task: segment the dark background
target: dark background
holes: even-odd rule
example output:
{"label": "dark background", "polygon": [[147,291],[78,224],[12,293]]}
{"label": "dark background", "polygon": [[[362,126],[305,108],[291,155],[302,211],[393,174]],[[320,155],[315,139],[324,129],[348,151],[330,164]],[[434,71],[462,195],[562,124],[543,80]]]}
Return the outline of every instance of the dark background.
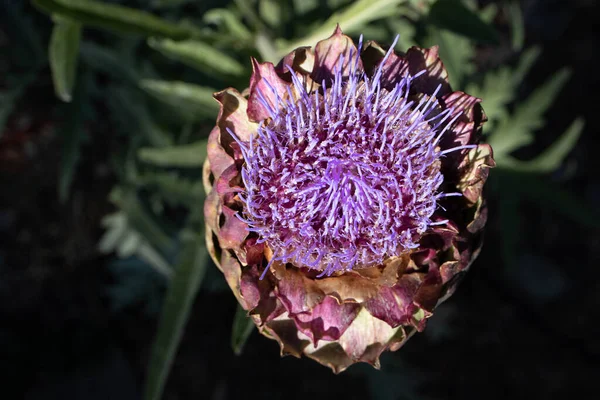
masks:
{"label": "dark background", "polygon": [[[338,376],[309,359],[279,358],[277,344],[253,332],[242,356],[234,356],[230,347],[231,322],[237,305],[231,293],[206,289],[199,293],[166,388],[164,399],[234,399],[250,397],[277,399],[375,398],[380,399],[500,399],[512,398],[549,399],[574,398],[595,393],[600,372],[600,281],[597,277],[600,264],[600,230],[576,224],[561,214],[524,200],[519,206],[518,258],[508,270],[501,260],[501,221],[496,212],[497,198],[491,198],[488,230],[483,251],[454,296],[438,309],[424,333],[416,335],[402,350],[382,356],[383,372],[373,372],[369,366],[355,366]],[[106,199],[114,180],[107,163],[111,133],[102,120],[89,128],[90,135],[68,203],[59,203],[56,191],[61,142],[51,131],[55,123],[50,109],[55,102],[49,69],[43,70],[9,119],[0,147],[0,397],[7,399],[139,399],[157,320],[156,305],[165,287],[159,279],[153,282],[155,297],[116,311],[107,299],[120,278],[105,265],[114,257],[100,255],[95,247],[102,232],[99,219],[115,209]],[[524,0],[527,43],[542,45],[543,53],[522,87],[522,96],[563,66],[571,66],[574,74],[547,115],[546,129],[538,135],[535,144],[523,150],[523,155],[538,153],[560,135],[577,114],[586,119],[585,131],[564,164],[550,179],[596,209],[600,201],[600,158],[598,154],[598,95],[600,91],[598,19],[600,4],[594,0]],[[9,33],[0,25],[2,52],[11,51]],[[49,19],[32,9],[36,23],[50,25]]]}

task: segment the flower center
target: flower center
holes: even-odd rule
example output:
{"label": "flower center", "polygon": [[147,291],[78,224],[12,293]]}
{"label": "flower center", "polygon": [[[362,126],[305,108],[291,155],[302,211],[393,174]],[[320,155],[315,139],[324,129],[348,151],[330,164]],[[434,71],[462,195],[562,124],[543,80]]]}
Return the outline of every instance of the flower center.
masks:
{"label": "flower center", "polygon": [[381,87],[378,73],[372,78],[354,69],[348,78],[343,76],[339,67],[328,87],[325,81],[318,90],[308,91],[301,79],[292,72],[294,96],[290,92],[285,100],[280,98],[277,109],[269,119],[260,124],[257,135],[244,150],[246,163],[242,172],[246,188],[242,199],[246,205],[244,218],[254,232],[272,248],[273,259],[323,271],[323,274],[376,265],[389,257],[417,247],[420,237],[436,222],[432,219],[440,197],[445,195],[438,190],[444,179],[440,169],[440,152],[437,143],[450,113],[440,109],[434,96],[411,100],[409,93],[412,77],[404,77],[393,89],[387,90]]}

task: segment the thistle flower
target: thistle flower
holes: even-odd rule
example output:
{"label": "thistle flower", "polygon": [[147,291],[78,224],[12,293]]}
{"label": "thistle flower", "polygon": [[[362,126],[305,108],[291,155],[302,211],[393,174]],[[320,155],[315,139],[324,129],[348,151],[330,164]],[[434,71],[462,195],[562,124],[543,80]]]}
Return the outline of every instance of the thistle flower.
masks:
{"label": "thistle flower", "polygon": [[261,333],[280,342],[282,354],[306,355],[339,372],[356,362],[366,362],[378,367],[380,354],[387,349],[396,350],[415,332],[423,330],[435,307],[452,294],[459,277],[467,270],[479,251],[487,212],[481,191],[493,161],[489,145],[479,143],[484,115],[479,99],[451,89],[436,47],[429,49],[411,48],[403,55],[394,53],[394,43],[387,52],[374,42],[356,44],[338,28],[331,37],[316,44],[315,48],[301,47],[288,54],[278,65],[254,62],[249,89],[242,94],[230,88],[214,95],[222,108],[208,142],[208,157],[205,167],[207,243],[212,256],[243,308],[247,310]]}

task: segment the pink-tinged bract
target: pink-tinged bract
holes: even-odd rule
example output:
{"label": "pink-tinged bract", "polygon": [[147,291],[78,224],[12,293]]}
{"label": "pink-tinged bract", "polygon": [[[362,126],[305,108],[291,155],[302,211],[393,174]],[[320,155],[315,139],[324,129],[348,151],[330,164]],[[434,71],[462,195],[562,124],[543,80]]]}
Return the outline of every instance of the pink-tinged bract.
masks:
{"label": "pink-tinged bract", "polygon": [[355,44],[337,28],[331,37],[316,44],[315,48],[303,47],[295,50],[276,65],[254,61],[249,90],[242,94],[230,88],[214,95],[222,108],[208,143],[208,158],[205,167],[207,242],[209,250],[243,308],[247,310],[261,333],[280,342],[282,354],[306,355],[338,372],[358,361],[378,366],[381,352],[398,349],[414,332],[422,330],[435,307],[452,293],[459,278],[469,267],[479,251],[487,213],[481,191],[493,162],[490,146],[479,143],[485,116],[477,98],[452,90],[436,49],[411,48],[402,56],[373,42]]}

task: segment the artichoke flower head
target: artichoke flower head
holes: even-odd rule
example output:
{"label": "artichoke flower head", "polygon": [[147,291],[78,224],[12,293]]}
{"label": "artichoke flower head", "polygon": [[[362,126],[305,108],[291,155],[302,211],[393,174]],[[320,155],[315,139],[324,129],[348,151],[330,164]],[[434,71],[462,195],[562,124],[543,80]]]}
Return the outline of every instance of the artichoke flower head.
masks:
{"label": "artichoke flower head", "polygon": [[384,350],[397,350],[414,332],[423,330],[435,307],[453,293],[459,278],[469,267],[480,249],[487,211],[481,193],[490,167],[494,165],[490,146],[479,143],[485,117],[478,98],[451,89],[436,47],[430,49],[410,48],[404,55],[394,53],[394,43],[387,52],[374,42],[356,44],[337,27],[333,35],[312,47],[298,47],[276,65],[254,61],[249,88],[242,94],[231,88],[214,94],[221,107],[216,126],[210,133],[203,181],[209,194],[204,206],[208,249],[242,307],[248,312],[262,334],[279,342],[282,355],[305,355],[338,372],[359,361],[379,367],[379,357]]}

